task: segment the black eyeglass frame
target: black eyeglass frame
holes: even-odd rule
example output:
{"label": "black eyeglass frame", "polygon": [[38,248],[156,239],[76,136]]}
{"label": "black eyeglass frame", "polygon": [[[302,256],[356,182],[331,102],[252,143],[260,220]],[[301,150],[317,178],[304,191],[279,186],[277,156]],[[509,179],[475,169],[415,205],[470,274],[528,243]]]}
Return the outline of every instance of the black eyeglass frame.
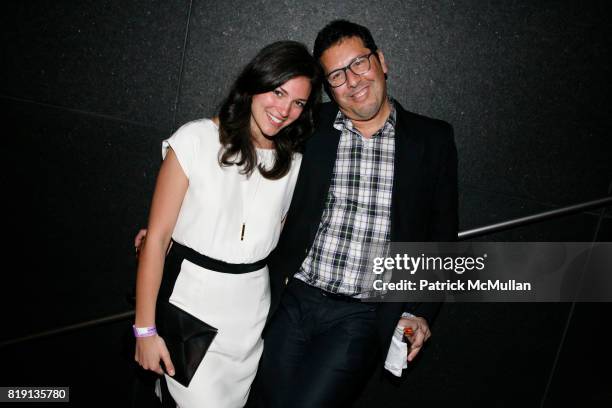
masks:
{"label": "black eyeglass frame", "polygon": [[[369,52],[371,53],[355,57],[349,64],[344,67],[336,69],[327,74],[325,78],[327,82],[331,88],[336,88],[341,86],[345,84],[347,80],[347,76],[346,71],[349,70],[355,74],[360,76],[365,74],[370,71],[371,67],[371,63],[370,58],[372,55],[376,54],[376,51]],[[361,58],[365,58],[368,62],[369,66],[367,70],[360,74],[355,72],[351,67],[351,65]],[[340,84],[336,85],[332,85],[330,81],[331,76],[341,70],[344,74],[344,81]]]}

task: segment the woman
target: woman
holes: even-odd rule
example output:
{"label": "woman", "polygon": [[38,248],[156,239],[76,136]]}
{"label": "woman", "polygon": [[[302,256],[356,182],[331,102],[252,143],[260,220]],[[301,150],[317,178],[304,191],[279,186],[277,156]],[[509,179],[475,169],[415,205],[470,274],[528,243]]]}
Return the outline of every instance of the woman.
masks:
{"label": "woman", "polygon": [[[263,347],[261,335],[267,316],[270,301],[268,271],[264,260],[277,243],[283,218],[289,207],[301,160],[300,149],[312,130],[314,113],[320,100],[320,72],[316,62],[301,43],[282,41],[263,48],[245,68],[235,82],[220,110],[218,118],[189,122],[163,143],[164,161],[159,172],[152,203],[146,240],[141,251],[137,276],[135,333],[136,339],[136,359],[142,367],[162,374],[161,359],[166,370],[165,378],[168,390],[179,407],[239,407],[245,404]],[[171,303],[217,329],[218,332],[187,388],[172,379],[173,365],[164,341],[155,331],[156,305],[168,299]],[[183,252],[194,250],[210,262],[204,264],[179,256],[175,263],[179,250]],[[219,260],[231,273],[211,269]],[[172,238],[173,242],[165,265],[165,255]]]}

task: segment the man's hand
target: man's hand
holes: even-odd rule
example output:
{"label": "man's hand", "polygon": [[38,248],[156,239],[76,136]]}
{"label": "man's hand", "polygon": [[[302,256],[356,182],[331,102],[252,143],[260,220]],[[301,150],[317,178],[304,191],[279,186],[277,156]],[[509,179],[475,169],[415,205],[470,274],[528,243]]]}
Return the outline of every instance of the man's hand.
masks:
{"label": "man's hand", "polygon": [[147,233],[147,229],[141,229],[137,234],[134,239],[134,243],[136,255],[137,257],[139,254],[141,249],[145,242]]}
{"label": "man's hand", "polygon": [[405,317],[400,319],[397,325],[398,327],[412,328],[412,334],[406,336],[410,341],[410,346],[408,349],[407,361],[412,362],[423,346],[424,342],[428,340],[431,334],[427,321],[423,318],[415,316],[411,317]]}
{"label": "man's hand", "polygon": [[[136,255],[137,259],[138,258],[143,247],[145,243],[148,230],[146,229],[141,229],[135,237],[134,239],[134,243]],[[172,246],[172,241],[171,241],[167,249],[166,254],[167,255],[170,250]]]}

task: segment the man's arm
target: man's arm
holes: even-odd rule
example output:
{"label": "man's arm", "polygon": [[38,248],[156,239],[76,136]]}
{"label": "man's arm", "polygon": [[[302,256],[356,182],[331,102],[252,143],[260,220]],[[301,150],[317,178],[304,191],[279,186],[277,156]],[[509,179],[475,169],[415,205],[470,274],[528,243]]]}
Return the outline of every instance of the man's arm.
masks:
{"label": "man's arm", "polygon": [[[444,122],[444,134],[442,135],[441,160],[437,177],[433,203],[432,224],[430,230],[430,242],[451,242],[457,240],[458,226],[458,188],[457,165],[457,153],[452,126]],[[441,302],[422,302],[415,309],[411,303],[405,304],[404,317],[408,312],[413,316],[400,318],[397,327],[410,327],[413,331],[413,335],[409,337],[411,344],[408,350],[408,361],[412,361],[431,335],[429,327],[437,315],[441,306]]]}

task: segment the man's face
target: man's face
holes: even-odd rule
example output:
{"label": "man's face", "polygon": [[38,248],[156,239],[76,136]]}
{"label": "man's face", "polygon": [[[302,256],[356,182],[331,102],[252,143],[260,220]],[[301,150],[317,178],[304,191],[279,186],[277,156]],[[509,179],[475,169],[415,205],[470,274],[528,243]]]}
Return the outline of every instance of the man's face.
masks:
{"label": "man's face", "polygon": [[[354,74],[350,69],[346,70],[347,81],[341,86],[334,88],[330,88],[334,99],[344,114],[352,120],[367,121],[377,118],[384,109],[387,96],[385,76],[387,69],[382,52],[378,51],[376,55],[370,57],[370,69],[367,73],[360,75]],[[320,62],[326,75],[335,70],[346,66],[352,62],[355,58],[366,55],[371,52],[359,37],[348,37],[324,51],[320,58]]]}

